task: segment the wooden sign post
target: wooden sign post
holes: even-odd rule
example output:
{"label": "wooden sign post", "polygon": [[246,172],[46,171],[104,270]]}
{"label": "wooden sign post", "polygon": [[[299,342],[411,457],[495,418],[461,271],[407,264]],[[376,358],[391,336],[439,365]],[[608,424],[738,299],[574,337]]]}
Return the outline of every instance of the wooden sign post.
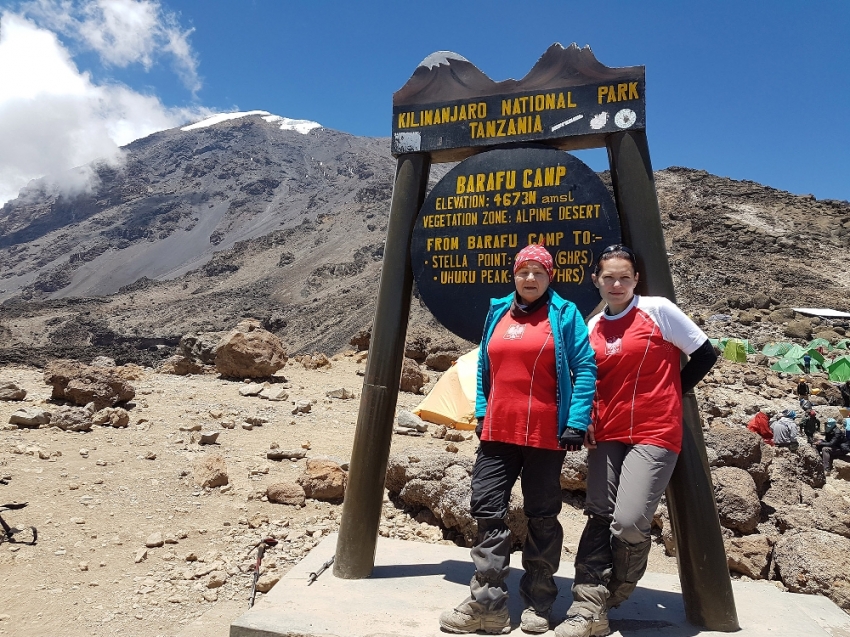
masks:
{"label": "wooden sign post", "polygon": [[[636,252],[641,279],[637,292],[675,299],[645,132],[645,67],[609,68],[598,62],[589,48],[551,46],[523,79],[494,82],[466,59],[451,52],[437,52],[425,59],[394,97],[392,151],[398,162],[379,292],[334,566],[335,576],[352,579],[368,577],[372,573],[414,275],[426,306],[448,329],[469,340],[478,341],[490,298],[502,296],[513,290],[511,257],[529,243],[545,243],[555,259],[554,288],[587,315],[599,301],[590,279],[594,256],[603,247],[621,240]],[[683,446],[667,494],[688,621],[714,631],[735,631],[738,623],[695,396],[685,394]],[[564,151],[604,146],[608,149],[615,205],[601,180],[586,165]],[[424,199],[431,162],[460,162]]]}

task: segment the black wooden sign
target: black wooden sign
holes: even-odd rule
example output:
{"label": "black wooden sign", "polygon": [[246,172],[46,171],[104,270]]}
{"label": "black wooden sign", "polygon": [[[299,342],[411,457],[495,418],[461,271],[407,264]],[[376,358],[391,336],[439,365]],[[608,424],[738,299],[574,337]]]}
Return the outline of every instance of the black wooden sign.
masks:
{"label": "black wooden sign", "polygon": [[413,271],[421,297],[436,319],[454,333],[470,341],[479,342],[490,298],[505,296],[513,290],[513,258],[520,249],[532,243],[543,243],[554,257],[555,271],[552,287],[560,294],[575,303],[583,314],[588,314],[601,300],[590,278],[595,254],[603,247],[620,241],[620,224],[615,204],[603,182],[587,165],[568,153],[552,148],[527,147],[493,150],[476,155],[458,164],[435,186],[425,201],[418,216],[411,246]]}
{"label": "black wooden sign", "polygon": [[434,162],[458,160],[471,155],[479,148],[514,142],[545,142],[558,148],[573,149],[604,145],[604,135],[624,130],[645,128],[645,74],[643,66],[616,68],[607,67],[598,62],[588,46],[582,49],[574,45],[566,48],[556,44],[551,46],[523,79],[495,82],[463,57],[451,52],[435,52],[421,63],[404,87],[394,94],[392,151],[394,155],[415,152],[428,152]]}

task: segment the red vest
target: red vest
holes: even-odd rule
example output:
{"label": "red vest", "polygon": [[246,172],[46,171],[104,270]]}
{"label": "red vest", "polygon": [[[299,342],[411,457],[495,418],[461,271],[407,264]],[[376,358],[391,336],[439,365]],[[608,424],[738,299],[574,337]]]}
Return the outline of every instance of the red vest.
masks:
{"label": "red vest", "polygon": [[491,379],[485,426],[480,439],[548,449],[558,449],[557,426],[557,379],[554,343],[546,305],[528,317],[514,318],[508,312],[498,323],[487,346],[490,361]]}

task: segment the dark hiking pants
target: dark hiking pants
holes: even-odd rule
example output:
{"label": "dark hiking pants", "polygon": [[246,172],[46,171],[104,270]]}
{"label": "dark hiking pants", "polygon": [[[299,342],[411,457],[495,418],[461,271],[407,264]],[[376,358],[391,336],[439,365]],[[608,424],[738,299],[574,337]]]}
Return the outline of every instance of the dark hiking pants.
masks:
{"label": "dark hiking pants", "polygon": [[520,475],[525,514],[528,518],[528,535],[524,545],[522,561],[525,572],[520,583],[520,594],[526,605],[543,614],[548,613],[557,595],[554,575],[559,566],[564,531],[557,519],[561,506],[560,473],[566,451],[548,450],[491,441],[482,441],[478,450],[472,476],[471,514],[478,521],[478,537],[471,553],[476,572],[472,579],[470,589],[472,600],[486,610],[497,610],[507,603],[508,596],[505,581],[509,572],[511,540],[506,521],[511,490]]}

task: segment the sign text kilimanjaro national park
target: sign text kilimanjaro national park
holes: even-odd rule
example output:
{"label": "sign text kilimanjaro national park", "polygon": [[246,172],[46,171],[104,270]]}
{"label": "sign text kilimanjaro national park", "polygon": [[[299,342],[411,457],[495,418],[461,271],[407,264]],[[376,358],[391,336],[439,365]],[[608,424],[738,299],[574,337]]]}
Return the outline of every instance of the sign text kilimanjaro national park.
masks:
{"label": "sign text kilimanjaro national park", "polygon": [[495,82],[461,56],[447,52],[435,53],[424,60],[407,83],[394,95],[392,151],[395,155],[411,152],[429,152],[433,161],[454,161],[473,154],[475,148],[514,142],[542,142],[562,148],[584,148],[597,146],[604,135],[622,130],[645,128],[644,67],[609,68],[599,63],[588,48],[567,47],[552,45],[523,79]]}

